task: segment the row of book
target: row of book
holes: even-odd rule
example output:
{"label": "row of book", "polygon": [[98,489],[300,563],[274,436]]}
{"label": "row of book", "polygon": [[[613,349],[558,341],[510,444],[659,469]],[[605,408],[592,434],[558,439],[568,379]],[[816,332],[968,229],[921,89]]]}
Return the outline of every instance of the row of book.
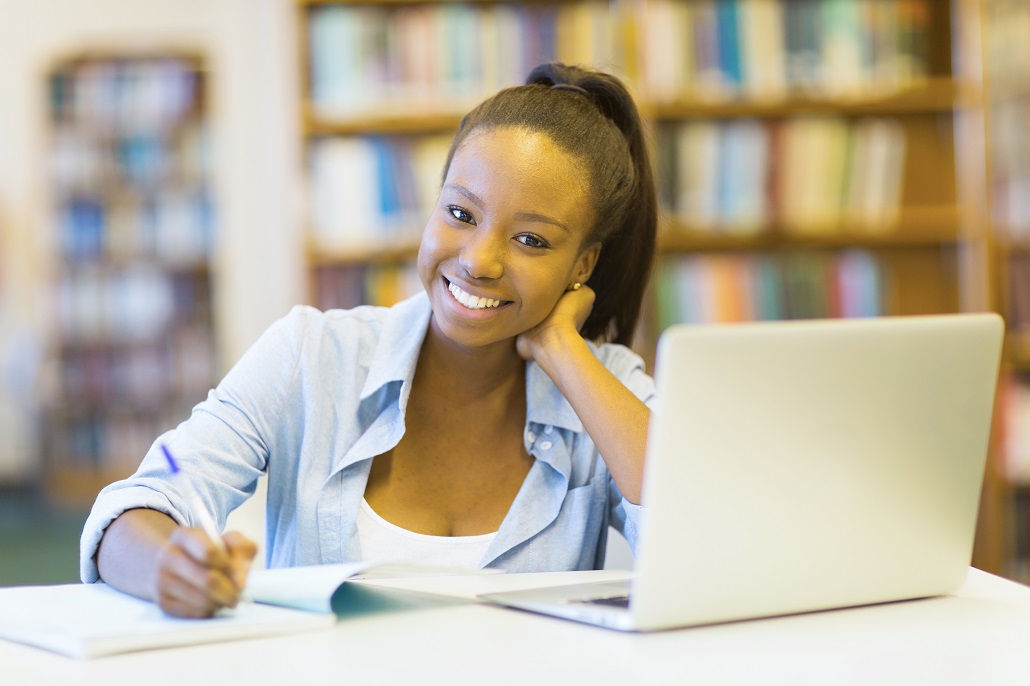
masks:
{"label": "row of book", "polygon": [[54,72],[49,79],[49,111],[54,122],[74,121],[100,132],[148,132],[165,129],[190,116],[202,101],[202,73],[191,60],[173,57],[133,58],[122,59],[91,59],[69,64]]}
{"label": "row of book", "polygon": [[874,117],[851,121],[843,118],[810,116],[773,121],[742,119],[723,121],[692,120],[666,128],[659,149],[663,166],[663,195],[665,207],[691,228],[731,233],[755,233],[777,221],[789,230],[810,233],[836,230],[843,221],[870,230],[887,230],[897,218],[903,190],[906,138],[903,126],[895,119]]}
{"label": "row of book", "polygon": [[[659,330],[673,323],[711,323],[827,317],[869,317],[883,315],[884,269],[868,251],[851,249],[836,254],[804,251],[749,255],[731,254],[695,254],[664,258],[657,272]],[[350,308],[365,304],[388,306],[422,290],[422,284],[412,262],[383,265],[324,266],[314,269],[314,304],[321,309]]]}
{"label": "row of book", "polygon": [[178,406],[168,407],[157,413],[122,413],[110,412],[70,418],[52,427],[45,438],[45,449],[50,457],[48,467],[55,471],[67,469],[76,475],[86,470],[98,472],[109,478],[122,478],[134,472],[158,435],[180,423],[189,416],[190,405],[184,403]]}
{"label": "row of book", "polygon": [[63,347],[93,342],[129,343],[163,338],[173,327],[183,324],[210,321],[210,287],[207,273],[172,272],[153,264],[136,262],[120,266],[84,265],[63,269],[56,287],[56,303],[57,323]]}
{"label": "row of book", "polygon": [[776,98],[796,92],[834,97],[854,97],[897,90],[923,81],[927,75],[928,35],[932,9],[947,11],[945,3],[933,9],[929,0],[647,0],[639,4],[642,85],[650,98],[658,101],[685,98],[720,99],[729,97]]}
{"label": "row of book", "polygon": [[790,252],[752,255],[694,254],[663,260],[658,273],[658,324],[660,329],[674,323],[727,323],[744,321],[842,317],[869,317],[882,315],[886,273],[868,251],[853,249],[834,254],[811,252]]}
{"label": "row of book", "polygon": [[122,263],[138,260],[155,261],[178,268],[209,263],[214,246],[214,206],[208,190],[204,188],[184,189],[169,187],[149,197],[126,193],[112,197],[72,196],[63,199],[56,209],[56,230],[59,253],[73,263],[101,262],[108,261]]}
{"label": "row of book", "polygon": [[413,262],[378,265],[356,265],[321,267],[314,269],[314,305],[322,310],[337,309],[348,309],[362,305],[390,306],[410,296],[422,291],[423,287]]}
{"label": "row of book", "polygon": [[310,98],[316,114],[329,118],[343,118],[370,113],[425,111],[461,112],[491,92],[522,82],[534,65],[555,60],[613,68],[614,25],[609,3],[593,0],[553,4],[407,3],[389,7],[373,4],[323,6],[309,9],[307,37],[309,50]]}
{"label": "row of book", "polygon": [[1030,376],[1010,375],[1002,378],[1000,383],[998,420],[1000,424],[1001,448],[1001,463],[1004,475],[1013,483],[1030,484]]}
{"label": "row of book", "polygon": [[1005,89],[1013,85],[1019,90],[1025,89],[1030,72],[1030,5],[1024,0],[993,0],[985,6],[986,27],[983,35],[990,36],[990,40],[984,42],[984,67],[989,77],[992,88]]}
{"label": "row of book", "polygon": [[992,167],[991,182],[991,209],[994,223],[1015,238],[1030,239],[1030,132],[1026,125],[1030,112],[1030,101],[1023,97],[997,100],[989,108],[990,124],[990,158]]}
{"label": "row of book", "polygon": [[195,121],[171,128],[142,132],[116,130],[105,136],[98,136],[79,122],[63,122],[56,127],[51,138],[48,160],[50,180],[63,193],[95,193],[114,186],[137,189],[141,192],[153,192],[168,186],[194,186],[204,183],[210,164],[210,138],[206,127]]}
{"label": "row of book", "polygon": [[324,250],[349,250],[415,242],[438,198],[443,170],[451,140],[451,135],[417,137],[327,137],[314,140],[310,147],[309,202],[309,222],[314,246]]}
{"label": "row of book", "polygon": [[210,336],[203,328],[194,324],[182,326],[168,332],[161,339],[130,345],[109,346],[97,345],[65,350],[59,359],[60,393],[65,405],[76,407],[104,407],[108,409],[160,409],[170,402],[180,398],[191,399],[194,403],[203,400],[216,372],[215,354]]}
{"label": "row of book", "polygon": [[1008,256],[1005,270],[1007,277],[1007,308],[1006,317],[1007,327],[1010,331],[1022,334],[1030,334],[1030,253],[1020,252]]}

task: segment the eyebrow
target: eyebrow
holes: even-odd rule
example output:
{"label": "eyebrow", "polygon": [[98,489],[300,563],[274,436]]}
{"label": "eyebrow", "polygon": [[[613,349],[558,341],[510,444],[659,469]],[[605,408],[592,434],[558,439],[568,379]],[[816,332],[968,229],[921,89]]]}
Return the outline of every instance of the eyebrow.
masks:
{"label": "eyebrow", "polygon": [[[519,221],[545,223],[559,227],[567,233],[571,233],[570,229],[563,223],[551,217],[539,213],[529,212],[517,212],[513,217]],[[443,188],[452,190],[465,197],[482,209],[487,207],[480,197],[470,190],[463,186],[453,183],[448,183]]]}

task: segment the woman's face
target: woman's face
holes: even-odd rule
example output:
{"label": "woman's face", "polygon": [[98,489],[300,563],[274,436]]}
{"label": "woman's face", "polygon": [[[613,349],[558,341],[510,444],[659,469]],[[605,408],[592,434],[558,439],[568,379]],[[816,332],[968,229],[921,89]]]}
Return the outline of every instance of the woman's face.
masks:
{"label": "woman's face", "polygon": [[424,231],[418,257],[418,272],[432,304],[435,328],[457,344],[476,347],[509,340],[542,322],[571,283],[586,281],[599,253],[599,244],[584,245],[593,222],[584,166],[556,145],[548,135],[509,127],[474,133],[455,152],[437,204]]}

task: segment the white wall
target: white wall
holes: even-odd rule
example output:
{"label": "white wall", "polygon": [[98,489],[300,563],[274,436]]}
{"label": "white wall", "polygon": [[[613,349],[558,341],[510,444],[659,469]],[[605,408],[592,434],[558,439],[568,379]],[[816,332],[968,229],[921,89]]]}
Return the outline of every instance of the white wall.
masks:
{"label": "white wall", "polygon": [[[295,4],[287,0],[6,0],[0,3],[0,272],[0,373],[19,340],[23,350],[45,346],[50,325],[48,279],[52,251],[48,248],[47,201],[43,151],[47,134],[45,73],[57,59],[87,51],[103,53],[177,49],[198,52],[207,58],[215,156],[214,183],[219,223],[215,273],[217,338],[223,370],[227,369],[271,321],[285,313],[303,297],[303,257],[299,221],[299,149]],[[32,409],[32,382],[24,389],[0,382],[0,481],[35,468],[27,443],[33,439],[33,429],[23,418]]]}

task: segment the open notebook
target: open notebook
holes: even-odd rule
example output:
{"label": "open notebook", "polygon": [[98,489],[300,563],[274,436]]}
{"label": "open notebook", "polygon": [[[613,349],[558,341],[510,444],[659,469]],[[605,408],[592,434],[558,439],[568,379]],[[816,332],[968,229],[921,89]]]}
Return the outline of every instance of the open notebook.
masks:
{"label": "open notebook", "polygon": [[396,589],[347,583],[357,579],[417,578],[424,579],[490,574],[495,570],[469,570],[401,564],[355,563],[252,571],[242,603],[209,619],[184,619],[167,616],[155,604],[124,594],[102,583],[0,588],[0,638],[38,647],[76,658],[90,658],[119,653],[317,630],[332,627],[337,619],[377,612],[418,609],[465,601],[418,591],[418,587]]}

